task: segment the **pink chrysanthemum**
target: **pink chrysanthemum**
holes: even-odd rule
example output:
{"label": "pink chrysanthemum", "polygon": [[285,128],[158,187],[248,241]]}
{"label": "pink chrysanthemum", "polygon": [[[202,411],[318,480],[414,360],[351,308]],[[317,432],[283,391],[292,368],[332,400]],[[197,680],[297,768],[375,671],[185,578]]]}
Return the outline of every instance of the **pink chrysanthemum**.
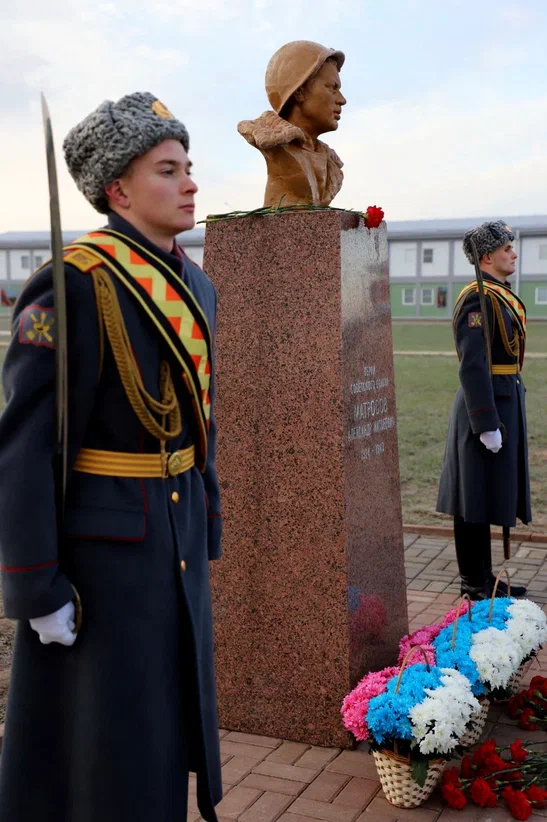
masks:
{"label": "pink chrysanthemum", "polygon": [[[420,645],[424,650],[431,665],[436,663],[436,659],[435,650],[432,643],[439,633],[454,622],[459,607],[460,617],[469,610],[469,604],[467,600],[463,600],[457,607],[451,610],[438,622],[428,626],[421,628],[409,635],[404,636],[399,643],[399,654],[398,661],[400,665],[406,655],[414,645]],[[412,665],[424,662],[423,654],[418,650],[411,655],[406,665]]]}
{"label": "pink chrysanthemum", "polygon": [[370,700],[386,690],[387,682],[399,673],[399,667],[387,667],[381,671],[368,673],[345,698],[341,709],[344,725],[355,737],[359,742],[368,739],[368,727],[366,721],[366,717]]}

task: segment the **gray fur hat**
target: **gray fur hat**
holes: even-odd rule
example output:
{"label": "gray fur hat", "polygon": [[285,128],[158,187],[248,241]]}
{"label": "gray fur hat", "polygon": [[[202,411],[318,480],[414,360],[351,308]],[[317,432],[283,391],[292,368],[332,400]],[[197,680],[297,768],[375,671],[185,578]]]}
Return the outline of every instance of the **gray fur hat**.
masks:
{"label": "gray fur hat", "polygon": [[189,147],[189,137],[186,129],[153,94],[146,92],[138,92],[125,96],[116,102],[106,101],[69,132],[63,143],[64,154],[70,173],[79,189],[99,213],[108,213],[108,199],[105,193],[105,187],[122,175],[131,161],[167,139],[179,140],[187,151]]}
{"label": "gray fur hat", "polygon": [[491,252],[508,242],[514,241],[514,234],[511,228],[502,220],[497,221],[485,222],[476,227],[465,234],[463,240],[463,250],[469,262],[474,265],[474,260],[471,247],[470,238],[474,241],[476,247],[479,260],[480,261],[483,255]]}

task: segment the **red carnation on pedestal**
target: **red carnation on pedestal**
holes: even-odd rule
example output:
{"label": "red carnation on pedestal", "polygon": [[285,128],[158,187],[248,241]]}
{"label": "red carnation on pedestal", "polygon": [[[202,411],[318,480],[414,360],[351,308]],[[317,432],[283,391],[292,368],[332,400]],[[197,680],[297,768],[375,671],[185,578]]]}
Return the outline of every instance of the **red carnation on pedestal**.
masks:
{"label": "red carnation on pedestal", "polygon": [[381,223],[384,217],[384,212],[381,207],[374,206],[368,207],[364,215],[365,223],[368,229],[378,227]]}

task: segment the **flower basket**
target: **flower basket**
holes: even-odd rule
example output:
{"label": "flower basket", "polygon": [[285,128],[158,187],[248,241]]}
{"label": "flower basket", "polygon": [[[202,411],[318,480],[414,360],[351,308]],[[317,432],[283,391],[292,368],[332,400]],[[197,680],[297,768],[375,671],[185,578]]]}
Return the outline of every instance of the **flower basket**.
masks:
{"label": "flower basket", "polygon": [[480,739],[486,723],[490,705],[489,698],[483,697],[479,699],[481,706],[480,711],[472,715],[470,722],[471,726],[461,739],[460,743],[463,748],[468,748],[476,744]]}
{"label": "flower basket", "polygon": [[[440,779],[446,764],[446,760],[442,758],[428,760],[426,764],[427,770],[423,785],[418,784],[412,773],[411,758],[399,755],[396,740],[392,751],[386,749],[372,750],[380,782],[386,799],[395,806],[405,808],[413,808],[417,807],[427,800],[432,793]],[[411,648],[406,655],[402,663],[394,693],[398,693],[403,673],[410,658],[417,648],[422,654],[428,671],[431,670],[425,650],[418,645]]]}
{"label": "flower basket", "polygon": [[392,805],[403,808],[416,808],[429,798],[438,783],[446,765],[446,759],[429,760],[427,764],[427,775],[422,788],[412,777],[410,759],[399,755],[387,750],[380,750],[373,753],[378,774],[385,797]]}

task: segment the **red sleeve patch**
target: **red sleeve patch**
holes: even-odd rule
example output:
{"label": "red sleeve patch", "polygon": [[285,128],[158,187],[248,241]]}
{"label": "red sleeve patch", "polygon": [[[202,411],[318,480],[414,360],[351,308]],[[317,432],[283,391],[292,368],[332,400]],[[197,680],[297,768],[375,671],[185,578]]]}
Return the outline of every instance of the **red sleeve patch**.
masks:
{"label": "red sleeve patch", "polygon": [[482,328],[482,312],[470,312],[468,315],[468,327],[473,328]]}
{"label": "red sleeve patch", "polygon": [[22,344],[30,344],[40,347],[55,348],[55,320],[54,309],[51,307],[43,307],[39,305],[30,305],[25,308],[21,316],[19,330],[19,342]]}

